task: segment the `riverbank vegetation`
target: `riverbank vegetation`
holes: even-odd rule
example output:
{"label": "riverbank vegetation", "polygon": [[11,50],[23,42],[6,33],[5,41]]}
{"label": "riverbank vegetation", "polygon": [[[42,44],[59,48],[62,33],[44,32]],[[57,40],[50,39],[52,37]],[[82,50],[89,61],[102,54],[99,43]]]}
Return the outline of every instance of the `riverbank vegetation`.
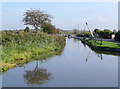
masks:
{"label": "riverbank vegetation", "polygon": [[87,45],[94,50],[107,51],[116,52],[120,52],[120,44],[118,43],[111,42],[99,40],[91,39],[85,39],[87,40],[82,40],[83,43]]}
{"label": "riverbank vegetation", "polygon": [[2,53],[1,55],[2,59],[1,61],[2,65],[2,72],[7,71],[7,70],[16,66],[19,66],[24,64],[25,63],[29,62],[31,60],[42,60],[46,59],[46,58],[54,55],[57,54],[64,48],[65,44],[65,37],[61,36],[54,36],[56,37],[52,36],[46,34],[48,33],[40,32],[39,30],[36,34],[36,32],[32,32],[16,31],[4,31],[0,32],[2,33],[2,41],[1,45]]}
{"label": "riverbank vegetation", "polygon": [[106,47],[113,48],[120,48],[120,45],[117,43],[105,41],[95,40],[97,41],[93,40],[87,40],[87,42],[92,42],[90,43],[94,46]]}
{"label": "riverbank vegetation", "polygon": [[[105,39],[114,39],[115,37],[116,36],[112,36],[116,34],[116,30],[111,31],[107,29],[102,30],[96,29],[95,28],[93,34],[96,35],[97,35],[97,37]],[[78,31],[77,34],[78,37],[91,37],[91,35],[90,31]]]}
{"label": "riverbank vegetation", "polygon": [[24,13],[23,18],[24,25],[30,25],[34,27],[36,29],[31,29],[28,27],[22,30],[7,30],[1,31],[1,40],[0,44],[1,50],[2,50],[0,63],[2,64],[1,71],[4,72],[11,68],[18,66],[20,66],[24,64],[25,63],[27,63],[32,60],[41,60],[41,61],[46,59],[47,58],[57,54],[58,55],[60,54],[63,49],[65,45],[65,37],[59,35],[60,31],[61,30],[56,29],[51,23],[53,16],[39,9],[40,10],[29,9],[31,10],[28,10]]}

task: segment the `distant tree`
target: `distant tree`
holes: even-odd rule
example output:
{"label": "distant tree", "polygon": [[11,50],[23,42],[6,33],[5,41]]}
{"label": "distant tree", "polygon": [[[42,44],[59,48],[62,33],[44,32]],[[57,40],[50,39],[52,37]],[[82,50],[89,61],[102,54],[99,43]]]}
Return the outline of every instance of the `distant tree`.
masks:
{"label": "distant tree", "polygon": [[26,27],[24,31],[25,32],[29,32],[30,28],[29,30],[29,27]]}
{"label": "distant tree", "polygon": [[78,29],[74,28],[73,30],[74,34],[78,34],[79,33]]}
{"label": "distant tree", "polygon": [[113,32],[107,29],[102,30],[104,31],[100,31],[99,36],[101,38],[107,39],[111,39],[111,35]]}
{"label": "distant tree", "polygon": [[104,32],[110,34],[113,32],[107,29],[104,29]]}
{"label": "distant tree", "polygon": [[94,31],[97,35],[98,33],[99,35],[100,31],[99,29],[95,29]]}
{"label": "distant tree", "polygon": [[114,29],[113,32],[115,34],[118,32]]}
{"label": "distant tree", "polygon": [[53,25],[49,23],[46,23],[42,25],[43,31],[49,34],[56,34],[57,32],[56,27],[55,29],[55,25],[54,27]]}
{"label": "distant tree", "polygon": [[27,10],[23,16],[24,16],[23,19],[24,25],[31,25],[35,27],[37,33],[38,29],[39,26],[41,29],[42,24],[46,23],[44,22],[49,22],[50,23],[52,18],[54,18],[49,14],[48,14],[43,11],[39,9],[40,10],[36,10],[30,9],[32,10]]}

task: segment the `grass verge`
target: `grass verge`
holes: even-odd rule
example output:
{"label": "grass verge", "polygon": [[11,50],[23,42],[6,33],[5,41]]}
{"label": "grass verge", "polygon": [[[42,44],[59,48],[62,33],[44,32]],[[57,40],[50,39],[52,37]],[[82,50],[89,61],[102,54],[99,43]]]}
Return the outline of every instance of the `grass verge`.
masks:
{"label": "grass verge", "polygon": [[2,36],[1,38],[2,42],[0,48],[1,46],[1,50],[2,50],[0,63],[2,64],[1,72],[4,72],[8,70],[17,66],[21,66],[25,63],[27,63],[32,60],[47,60],[45,59],[54,55],[59,54],[64,47],[65,45],[65,37],[60,36],[52,37],[54,36],[49,36],[45,33],[41,32],[35,33],[31,32],[17,31],[2,31],[1,34],[2,32]]}

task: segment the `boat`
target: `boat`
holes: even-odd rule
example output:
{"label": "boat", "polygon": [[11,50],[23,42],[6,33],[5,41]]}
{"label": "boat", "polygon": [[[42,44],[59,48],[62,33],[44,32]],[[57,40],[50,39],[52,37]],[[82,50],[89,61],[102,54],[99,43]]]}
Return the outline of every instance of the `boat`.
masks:
{"label": "boat", "polygon": [[69,35],[65,34],[65,38],[66,37]]}
{"label": "boat", "polygon": [[69,40],[71,37],[71,35],[68,35]]}

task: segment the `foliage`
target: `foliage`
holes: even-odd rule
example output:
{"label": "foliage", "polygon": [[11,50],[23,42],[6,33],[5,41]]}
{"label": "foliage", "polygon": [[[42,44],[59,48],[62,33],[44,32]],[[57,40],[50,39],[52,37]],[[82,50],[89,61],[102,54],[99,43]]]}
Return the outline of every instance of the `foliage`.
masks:
{"label": "foliage", "polygon": [[113,33],[114,34],[118,33],[117,32],[114,28]]}
{"label": "foliage", "polygon": [[104,29],[104,32],[107,33],[111,34],[113,32],[107,29]]}
{"label": "foliage", "polygon": [[27,32],[31,31],[30,30],[29,27],[26,27],[24,31]]}
{"label": "foliage", "polygon": [[74,30],[73,28],[74,34],[78,34],[79,33],[78,29],[74,28]]}
{"label": "foliage", "polygon": [[102,40],[102,44],[101,46],[101,41],[97,40],[98,41],[92,40],[87,40],[88,42],[92,42],[92,45],[97,46],[105,47],[116,48],[120,48],[120,45],[119,47],[118,43],[111,42],[103,41]]}
{"label": "foliage", "polygon": [[111,36],[113,32],[107,29],[102,30],[104,31],[100,31],[99,36],[101,38],[107,39],[111,39]]}
{"label": "foliage", "polygon": [[94,31],[97,35],[98,33],[99,35],[100,31],[99,29],[95,29]]}
{"label": "foliage", "polygon": [[37,31],[39,32],[36,33],[20,31],[1,31],[2,35],[1,40],[2,38],[2,45],[1,43],[2,48],[2,52],[1,56],[2,58],[1,63],[3,64],[2,69],[2,71],[5,71],[11,68],[19,65],[19,66],[24,64],[25,63],[29,62],[31,60],[44,60],[48,57],[52,56],[61,51],[61,49],[63,49],[65,45],[65,37],[57,37],[59,36],[53,37],[49,36],[45,33]]}
{"label": "foliage", "polygon": [[87,31],[84,31],[80,32],[80,34],[77,34],[77,36],[82,37],[90,37],[91,35],[91,33]]}
{"label": "foliage", "polygon": [[55,25],[54,27],[53,25],[49,23],[46,23],[42,25],[43,30],[45,33],[52,34],[56,34],[57,32],[56,27],[55,29]]}
{"label": "foliage", "polygon": [[49,22],[50,23],[52,18],[54,18],[49,14],[48,14],[43,11],[39,9],[40,10],[36,10],[30,9],[32,10],[27,10],[24,15],[23,21],[25,25],[31,25],[35,27],[35,28],[37,32],[39,26],[41,29],[42,24],[46,22]]}

